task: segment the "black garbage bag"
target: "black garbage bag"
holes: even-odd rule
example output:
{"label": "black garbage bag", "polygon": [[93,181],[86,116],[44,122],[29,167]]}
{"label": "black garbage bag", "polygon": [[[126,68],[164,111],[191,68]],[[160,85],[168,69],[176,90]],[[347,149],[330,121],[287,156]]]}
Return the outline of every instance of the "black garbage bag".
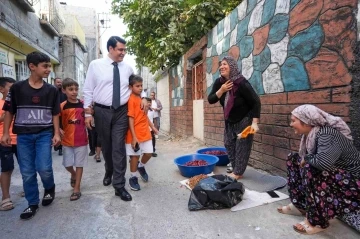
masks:
{"label": "black garbage bag", "polygon": [[245,188],[243,184],[230,177],[223,175],[213,175],[213,176],[203,179],[193,188],[188,204],[189,211],[193,211],[207,209],[217,209],[230,208],[242,201],[242,198],[245,191]]}

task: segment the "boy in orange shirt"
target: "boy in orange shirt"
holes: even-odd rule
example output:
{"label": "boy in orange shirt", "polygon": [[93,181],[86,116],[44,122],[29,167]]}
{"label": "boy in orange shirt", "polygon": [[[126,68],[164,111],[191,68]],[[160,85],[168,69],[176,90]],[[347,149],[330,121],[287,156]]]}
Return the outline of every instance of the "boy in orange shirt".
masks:
{"label": "boy in orange shirt", "polygon": [[81,196],[80,185],[83,172],[83,167],[87,164],[88,152],[87,146],[88,142],[87,133],[85,123],[85,115],[83,102],[77,99],[79,86],[77,82],[67,77],[62,83],[63,91],[67,95],[67,100],[61,103],[60,107],[61,109],[61,123],[64,134],[62,139],[63,153],[63,165],[71,175],[70,184],[74,189],[70,199],[72,201],[78,200]]}
{"label": "boy in orange shirt", "polygon": [[[132,75],[129,80],[129,86],[132,91],[128,103],[129,129],[126,136],[126,151],[130,158],[130,173],[131,175],[129,181],[130,188],[135,191],[140,190],[140,185],[138,184],[138,180],[136,172],[138,171],[143,181],[148,182],[148,175],[145,169],[145,165],[150,159],[152,155],[153,151],[152,142],[152,138],[149,126],[157,135],[158,131],[154,126],[147,116],[147,114],[142,111],[140,106],[141,104],[141,100],[142,84],[143,80],[140,76],[136,75]],[[140,162],[139,161],[141,153],[143,155]]]}
{"label": "boy in orange shirt", "polygon": [[[14,167],[14,159],[13,154],[17,157],[16,140],[16,136],[12,132],[12,123],[10,129],[11,147],[7,147],[0,145],[1,174],[0,176],[2,195],[2,200],[0,204],[0,211],[5,211],[13,209],[14,205],[10,198],[10,191],[9,193],[10,187],[11,177]],[[3,125],[5,113],[2,109],[5,102],[5,98],[6,98],[10,88],[12,84],[16,82],[14,79],[7,77],[0,77],[0,91],[3,97],[0,101],[0,137],[2,137],[3,131]]]}

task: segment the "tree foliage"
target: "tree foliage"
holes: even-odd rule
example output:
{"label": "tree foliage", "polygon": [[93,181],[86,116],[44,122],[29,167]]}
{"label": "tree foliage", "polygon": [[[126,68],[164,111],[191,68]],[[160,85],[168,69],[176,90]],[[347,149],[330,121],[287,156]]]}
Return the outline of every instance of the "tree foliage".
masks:
{"label": "tree foliage", "polygon": [[112,9],[113,13],[119,15],[127,25],[128,29],[125,36],[128,41],[127,46],[130,53],[136,55],[136,61],[138,66],[147,66],[154,72],[163,66],[170,66],[178,63],[179,59],[189,48],[212,28],[243,0],[112,0]]}

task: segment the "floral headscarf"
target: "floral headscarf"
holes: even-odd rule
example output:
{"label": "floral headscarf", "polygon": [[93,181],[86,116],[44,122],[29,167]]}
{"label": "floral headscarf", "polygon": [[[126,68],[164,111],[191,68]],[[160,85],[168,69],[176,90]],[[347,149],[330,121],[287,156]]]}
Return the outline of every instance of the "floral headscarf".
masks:
{"label": "floral headscarf", "polygon": [[[227,119],[232,108],[234,104],[235,94],[238,88],[240,83],[244,80],[246,80],[241,73],[234,58],[230,56],[226,56],[220,61],[225,61],[228,63],[230,71],[229,74],[229,80],[233,82],[233,86],[231,90],[226,93],[224,105],[224,113],[225,119]],[[226,82],[228,80],[223,77],[221,77],[220,81],[222,84]]]}
{"label": "floral headscarf", "polygon": [[329,126],[334,128],[343,134],[347,138],[352,141],[351,131],[347,124],[339,117],[333,116],[320,109],[313,105],[306,104],[300,106],[296,108],[292,111],[292,115],[293,115],[306,124],[314,127],[311,130],[308,135],[302,135],[299,152],[299,155],[303,158],[307,152],[311,154],[315,153],[316,148],[315,141],[316,135],[319,130],[321,126]]}

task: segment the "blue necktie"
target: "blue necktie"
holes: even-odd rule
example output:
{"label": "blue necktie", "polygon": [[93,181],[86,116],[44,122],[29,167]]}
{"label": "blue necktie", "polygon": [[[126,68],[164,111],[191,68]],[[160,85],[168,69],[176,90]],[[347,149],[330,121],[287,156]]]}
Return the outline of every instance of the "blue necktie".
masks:
{"label": "blue necktie", "polygon": [[113,91],[112,106],[115,110],[116,109],[120,106],[120,76],[118,67],[118,63],[116,62],[111,63],[114,65],[113,72]]}

